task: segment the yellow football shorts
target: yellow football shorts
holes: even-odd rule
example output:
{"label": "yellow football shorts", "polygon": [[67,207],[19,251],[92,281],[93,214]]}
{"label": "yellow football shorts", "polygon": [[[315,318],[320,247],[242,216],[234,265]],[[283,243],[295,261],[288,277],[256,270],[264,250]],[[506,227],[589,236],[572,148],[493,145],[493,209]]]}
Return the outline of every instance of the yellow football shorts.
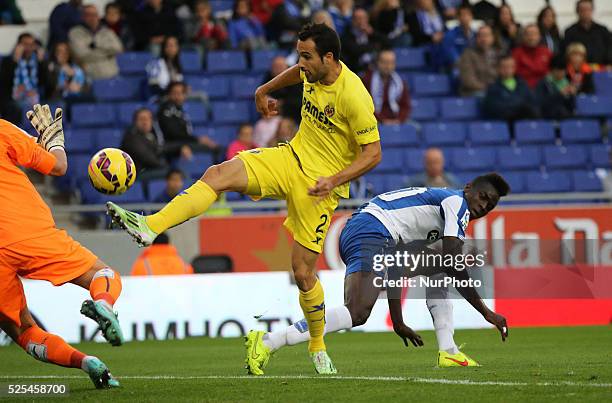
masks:
{"label": "yellow football shorts", "polygon": [[297,156],[289,144],[276,147],[255,149],[241,152],[237,157],[245,163],[248,176],[247,194],[255,200],[262,198],[287,199],[288,216],[284,223],[285,227],[291,232],[295,241],[314,252],[321,253],[324,240],[328,230],[333,213],[338,205],[339,196],[333,193],[324,198],[308,196],[308,188],[313,187],[317,180],[309,178],[303,171]]}

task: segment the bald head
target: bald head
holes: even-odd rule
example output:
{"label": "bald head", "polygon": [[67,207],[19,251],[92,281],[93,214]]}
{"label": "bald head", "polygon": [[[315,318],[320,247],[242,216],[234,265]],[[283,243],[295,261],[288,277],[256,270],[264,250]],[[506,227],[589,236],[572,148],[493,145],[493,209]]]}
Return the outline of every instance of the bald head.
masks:
{"label": "bald head", "polygon": [[431,178],[436,178],[442,175],[444,171],[444,156],[441,150],[437,148],[430,148],[425,151],[424,157],[424,167],[426,175]]}

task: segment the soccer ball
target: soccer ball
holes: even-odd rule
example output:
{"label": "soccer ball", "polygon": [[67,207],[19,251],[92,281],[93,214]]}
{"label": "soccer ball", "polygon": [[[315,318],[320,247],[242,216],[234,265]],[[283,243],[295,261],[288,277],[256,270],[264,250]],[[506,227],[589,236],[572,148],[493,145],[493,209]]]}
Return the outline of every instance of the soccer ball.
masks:
{"label": "soccer ball", "polygon": [[125,152],[119,149],[113,148],[104,148],[96,153],[92,158],[88,166],[88,174],[90,182],[95,189],[100,192],[109,195],[118,195],[122,194],[126,191],[135,183],[136,173],[135,165],[131,157]]}

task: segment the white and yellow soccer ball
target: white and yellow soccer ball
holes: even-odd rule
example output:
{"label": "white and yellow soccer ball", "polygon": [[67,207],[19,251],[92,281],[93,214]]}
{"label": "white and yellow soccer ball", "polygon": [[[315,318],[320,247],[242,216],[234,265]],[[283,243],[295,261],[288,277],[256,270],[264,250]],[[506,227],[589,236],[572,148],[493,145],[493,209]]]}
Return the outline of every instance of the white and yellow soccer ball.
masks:
{"label": "white and yellow soccer ball", "polygon": [[92,158],[88,166],[88,175],[90,182],[95,189],[101,193],[109,195],[119,195],[124,193],[134,184],[136,177],[136,167],[131,157],[125,152],[116,148],[104,148],[96,153]]}

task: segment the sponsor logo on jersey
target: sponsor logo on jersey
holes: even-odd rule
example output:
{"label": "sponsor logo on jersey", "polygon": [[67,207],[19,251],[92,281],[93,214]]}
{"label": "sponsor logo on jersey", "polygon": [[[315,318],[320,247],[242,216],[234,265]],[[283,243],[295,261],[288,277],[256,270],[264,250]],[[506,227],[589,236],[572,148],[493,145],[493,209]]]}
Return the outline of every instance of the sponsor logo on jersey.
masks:
{"label": "sponsor logo on jersey", "polygon": [[460,225],[461,225],[463,231],[465,231],[468,225],[470,215],[469,210],[466,209],[466,210],[463,216],[460,221]]}
{"label": "sponsor logo on jersey", "polygon": [[357,135],[362,135],[367,134],[376,130],[378,126],[374,125],[373,126],[356,131]]}
{"label": "sponsor logo on jersey", "polygon": [[324,108],[325,117],[326,115],[329,119],[330,118],[335,114],[335,109],[333,105],[329,104]]}
{"label": "sponsor logo on jersey", "polygon": [[431,230],[427,235],[427,240],[430,241],[435,241],[439,238],[439,234],[440,234],[438,230]]}

